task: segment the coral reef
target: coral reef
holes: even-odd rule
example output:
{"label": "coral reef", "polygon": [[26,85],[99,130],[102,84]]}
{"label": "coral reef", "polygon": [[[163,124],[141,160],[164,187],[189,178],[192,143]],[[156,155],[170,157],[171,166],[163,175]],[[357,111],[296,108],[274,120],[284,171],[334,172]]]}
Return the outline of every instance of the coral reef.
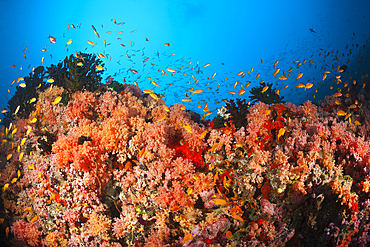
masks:
{"label": "coral reef", "polygon": [[[352,245],[365,246],[369,243],[370,179],[370,116],[369,109],[351,101],[361,102],[354,93],[352,98],[328,97],[318,105],[308,101],[301,105],[258,102],[250,106],[243,100],[231,101],[226,107],[231,116],[218,119],[207,125],[200,121],[200,116],[183,110],[181,105],[165,106],[162,99],[145,94],[133,84],[113,85],[114,91],[99,86],[100,73],[96,73],[91,80],[84,80],[85,75],[76,72],[79,79],[68,77],[67,67],[80,60],[70,57],[56,67],[48,68],[56,85],[36,92],[37,99],[28,115],[20,115],[1,131],[2,144],[0,150],[3,157],[1,170],[0,233],[2,246],[28,245],[33,246],[250,246],[314,246]],[[93,56],[80,54],[94,71]],[[350,117],[337,114],[339,110],[345,110]],[[336,105],[335,99],[345,103]]]}

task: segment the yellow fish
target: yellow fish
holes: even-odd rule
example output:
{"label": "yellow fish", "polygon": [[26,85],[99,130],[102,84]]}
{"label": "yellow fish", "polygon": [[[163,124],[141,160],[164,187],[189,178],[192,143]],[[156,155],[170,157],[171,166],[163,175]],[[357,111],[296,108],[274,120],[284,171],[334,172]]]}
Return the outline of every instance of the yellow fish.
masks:
{"label": "yellow fish", "polygon": [[72,44],[73,40],[71,39],[70,38],[67,42],[67,46],[68,45]]}
{"label": "yellow fish", "polygon": [[157,100],[159,99],[157,95],[156,94],[152,92],[151,94],[150,92],[150,96]]}
{"label": "yellow fish", "polygon": [[262,93],[266,92],[268,90],[269,86],[265,86],[261,92]]}
{"label": "yellow fish", "polygon": [[285,128],[281,128],[278,133],[277,139],[278,137],[278,140],[280,136],[284,135],[285,131]]}
{"label": "yellow fish", "polygon": [[10,186],[8,185],[10,184],[6,183],[3,188],[3,192],[4,191]]}
{"label": "yellow fish", "polygon": [[57,96],[59,97],[55,98],[54,102],[51,104],[54,106],[59,103],[62,99],[62,97],[61,96]]}

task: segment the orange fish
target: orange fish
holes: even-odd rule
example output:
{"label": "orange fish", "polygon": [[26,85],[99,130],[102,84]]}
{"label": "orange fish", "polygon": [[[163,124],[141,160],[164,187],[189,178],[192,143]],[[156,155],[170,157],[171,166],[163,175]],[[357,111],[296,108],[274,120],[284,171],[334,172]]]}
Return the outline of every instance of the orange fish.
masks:
{"label": "orange fish", "polygon": [[297,88],[305,88],[305,85],[304,84],[300,84],[295,87]]}
{"label": "orange fish", "polygon": [[[56,43],[56,39],[54,37],[50,36],[50,33],[48,37],[47,37],[50,41],[52,43]],[[25,49],[26,51],[27,46]]]}
{"label": "orange fish", "polygon": [[336,114],[340,116],[344,116],[348,114],[342,110],[339,110],[339,112],[338,110]]}
{"label": "orange fish", "polygon": [[296,78],[297,80],[300,79],[303,75],[303,73],[302,72],[298,74]]}
{"label": "orange fish", "polygon": [[194,91],[193,90],[193,95],[195,93],[199,93],[203,92],[203,89],[198,89]]}
{"label": "orange fish", "polygon": [[312,88],[313,84],[314,83],[307,83],[305,87],[305,90],[308,89]]}
{"label": "orange fish", "polygon": [[341,97],[342,95],[342,93],[338,92],[334,94],[333,97]]}
{"label": "orange fish", "polygon": [[170,46],[170,44],[169,43],[165,43],[165,46]]}
{"label": "orange fish", "polygon": [[281,80],[286,80],[288,78],[285,76],[281,76],[277,78]]}
{"label": "orange fish", "polygon": [[269,86],[265,86],[261,92],[262,93],[266,92],[268,90]]}
{"label": "orange fish", "polygon": [[275,75],[278,74],[280,70],[278,67],[273,73],[273,76],[277,76]]}
{"label": "orange fish", "polygon": [[95,45],[92,41],[88,40],[88,42],[87,40],[88,44],[95,46],[96,44]]}

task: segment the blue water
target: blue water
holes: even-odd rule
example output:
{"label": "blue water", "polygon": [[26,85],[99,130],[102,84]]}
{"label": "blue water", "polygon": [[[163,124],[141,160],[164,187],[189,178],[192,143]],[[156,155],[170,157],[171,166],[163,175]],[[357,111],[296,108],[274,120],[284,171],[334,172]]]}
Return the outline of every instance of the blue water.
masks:
{"label": "blue water", "polygon": [[[366,52],[370,35],[370,0],[350,1],[327,1],[321,0],[299,1],[294,0],[278,1],[222,1],[193,0],[189,1],[172,1],[148,0],[120,1],[0,1],[0,72],[1,76],[0,109],[5,109],[10,98],[14,93],[16,84],[10,87],[11,82],[22,76],[27,76],[33,68],[41,65],[41,60],[44,56],[43,66],[55,64],[77,51],[108,55],[108,59],[102,59],[105,64],[104,78],[111,76],[119,82],[132,83],[136,81],[141,89],[152,89],[158,94],[163,94],[167,105],[171,105],[176,102],[184,104],[187,108],[203,113],[197,106],[204,108],[206,102],[213,113],[225,103],[221,100],[237,98],[239,90],[249,81],[250,85],[241,97],[249,100],[249,90],[263,80],[276,86],[287,101],[299,104],[307,100],[315,101],[335,92],[335,88],[330,90],[336,72],[331,69],[342,61],[350,67],[342,77],[343,83],[352,74],[359,82],[362,75],[369,72],[369,56]],[[283,82],[276,78],[292,66],[293,70],[290,77]],[[297,84],[315,83],[311,90],[295,89]],[[273,64],[277,61],[281,70],[277,76],[271,75],[274,71]],[[305,59],[306,63],[297,68],[293,61]],[[161,73],[168,68],[177,70],[173,76],[167,71],[168,76]],[[332,70],[325,81],[321,81],[324,70]],[[203,89],[202,93],[192,95],[189,89]],[[185,92],[193,102],[182,102]],[[49,34],[57,39],[55,44],[49,43]],[[153,85],[150,79],[155,79],[160,88]],[[296,76],[303,71],[302,79],[296,80]],[[236,74],[242,71],[246,72],[244,78]],[[96,28],[100,38],[95,35],[92,26]],[[94,47],[86,42],[89,40],[97,44]],[[65,48],[68,39],[74,42]],[[139,74],[133,74],[129,69],[137,70]],[[214,72],[218,72],[213,79],[206,79],[212,77]],[[310,66],[308,60],[313,60],[314,64]],[[289,85],[288,89],[283,90],[284,85]],[[236,80],[240,83],[234,88]],[[191,69],[198,61],[199,65]],[[362,59],[357,55],[362,52]],[[122,21],[126,24],[116,25]],[[11,95],[7,96],[9,88]],[[208,63],[209,67],[202,67]],[[235,91],[234,95],[228,91]],[[43,52],[43,48],[49,49]]]}

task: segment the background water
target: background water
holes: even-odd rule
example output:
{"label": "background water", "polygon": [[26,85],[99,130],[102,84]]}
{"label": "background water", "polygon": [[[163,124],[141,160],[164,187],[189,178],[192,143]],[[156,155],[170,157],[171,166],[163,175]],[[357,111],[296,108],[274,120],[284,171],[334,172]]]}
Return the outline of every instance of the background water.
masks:
{"label": "background water", "polygon": [[[367,43],[370,37],[370,0],[348,1],[315,0],[305,1],[288,0],[282,1],[223,1],[207,0],[175,1],[150,0],[112,1],[10,1],[0,0],[0,7],[0,84],[0,109],[6,109],[8,88],[13,95],[16,84],[10,87],[11,82],[22,76],[26,76],[36,67],[40,65],[44,56],[43,66],[55,64],[77,51],[96,54],[101,53],[107,55],[104,78],[111,76],[119,82],[132,83],[136,81],[141,89],[151,89],[159,94],[163,93],[167,106],[176,102],[183,103],[187,108],[202,112],[196,107],[200,102],[202,109],[207,101],[208,107],[214,112],[225,103],[220,99],[230,99],[239,97],[228,92],[237,92],[250,80],[250,85],[241,97],[249,100],[249,90],[263,80],[277,86],[285,100],[298,104],[308,99],[316,101],[336,91],[329,89],[336,74],[332,67],[342,63],[348,64],[349,68],[343,77],[353,75],[356,80],[361,81],[361,76],[369,72],[369,56]],[[205,90],[199,94],[187,93],[193,102],[181,102],[188,88]],[[287,71],[292,66],[291,77],[281,82],[277,77],[282,75],[283,70]],[[297,84],[311,82],[315,85],[307,90],[294,88]],[[271,75],[274,71],[273,64],[279,59],[277,67],[281,69],[277,76]],[[176,69],[175,75],[162,75],[166,68]],[[329,69],[333,71],[323,83],[322,78],[324,71]],[[306,61],[306,63],[297,68],[293,60]],[[57,39],[55,44],[49,43],[49,34]],[[161,87],[154,86],[148,76],[155,80]],[[243,70],[246,74],[243,78],[236,74]],[[303,71],[302,79],[296,80],[296,76]],[[101,37],[94,35],[92,24]],[[64,48],[69,39],[73,39],[73,43]],[[94,47],[86,42],[89,40],[97,44]],[[213,79],[208,79],[214,72],[218,72]],[[132,73],[129,69],[137,70],[138,74]],[[241,82],[234,89],[235,81]],[[313,60],[314,64],[310,66],[308,60]],[[192,69],[198,60],[200,65]],[[284,85],[289,85],[288,89],[283,90]],[[41,51],[46,45],[47,51]],[[209,62],[209,67],[202,67]],[[116,25],[122,21],[126,24]]]}

